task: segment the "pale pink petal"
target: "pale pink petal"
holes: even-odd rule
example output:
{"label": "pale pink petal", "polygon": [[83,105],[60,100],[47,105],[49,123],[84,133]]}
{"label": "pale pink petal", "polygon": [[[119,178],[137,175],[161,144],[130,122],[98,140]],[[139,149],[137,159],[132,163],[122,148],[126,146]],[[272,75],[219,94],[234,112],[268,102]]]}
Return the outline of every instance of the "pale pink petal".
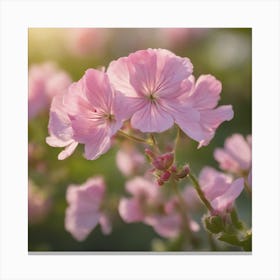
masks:
{"label": "pale pink petal", "polygon": [[232,206],[235,200],[240,194],[242,191],[244,187],[244,180],[243,178],[239,178],[232,183],[226,192],[222,195],[214,199],[211,203],[212,206],[215,210],[219,212],[223,212],[230,209]]}
{"label": "pale pink petal", "polygon": [[159,189],[157,185],[141,177],[135,177],[135,178],[131,180],[126,183],[126,190],[131,194],[136,197],[140,197],[143,196],[148,200],[152,200],[152,201],[158,197],[159,193]]}
{"label": "pale pink petal", "polygon": [[53,98],[53,100],[50,111],[50,117],[48,127],[49,132],[50,136],[46,138],[46,142],[51,146],[56,147],[67,147],[59,154],[58,159],[62,160],[70,156],[74,151],[78,144],[73,138],[73,131],[71,126],[71,122],[65,110],[63,102],[63,95],[58,95]]}
{"label": "pale pink petal", "polygon": [[121,149],[117,152],[116,156],[116,160],[117,166],[122,173],[126,176],[128,176],[132,175],[138,171],[141,170],[145,162],[145,157],[132,147],[129,146],[129,147]]}
{"label": "pale pink petal", "polygon": [[98,158],[103,154],[104,154],[110,149],[111,145],[111,139],[108,137],[105,136],[105,134],[103,138],[101,133],[100,135],[96,135],[97,138],[94,139],[94,142],[86,142],[85,145],[85,152],[84,154],[86,159],[93,160],[97,159]]}
{"label": "pale pink petal", "polygon": [[169,238],[173,238],[177,237],[180,233],[181,228],[181,224],[182,222],[180,216],[176,214],[172,215],[164,216],[156,216],[153,222],[150,221],[150,224],[158,234],[164,237]]}
{"label": "pale pink petal", "polygon": [[85,89],[86,94],[87,98],[93,107],[93,108],[102,109],[107,113],[110,113],[114,96],[114,93],[111,88],[107,74],[101,71],[93,69],[88,69],[85,73],[84,77]]}
{"label": "pale pink petal", "polygon": [[73,208],[69,208],[66,210],[65,225],[65,229],[70,232],[75,239],[79,241],[83,241],[96,226],[98,224],[100,216],[98,212],[96,213],[91,213],[90,215],[86,212],[79,212],[75,209]]}
{"label": "pale pink petal", "polygon": [[227,139],[226,138],[225,145],[225,149],[228,154],[239,163],[240,169],[246,170],[247,169],[251,166],[251,148],[242,135],[238,134],[234,134],[234,135]]}
{"label": "pale pink petal", "polygon": [[100,216],[99,208],[104,197],[105,187],[104,180],[100,177],[97,177],[90,179],[84,184],[80,186],[72,185],[68,187],[66,196],[67,202],[70,204],[66,210],[65,222],[65,226],[66,230],[70,232],[78,241],[84,240],[88,235],[96,226],[99,222]]}
{"label": "pale pink petal", "polygon": [[112,225],[110,220],[108,216],[104,214],[101,214],[99,219],[99,223],[101,227],[102,233],[106,235],[109,235],[112,231]]}
{"label": "pale pink petal", "polygon": [[210,75],[201,75],[198,79],[193,90],[193,94],[191,96],[192,101],[195,106],[198,110],[209,109],[216,107],[218,102],[220,98],[220,95],[222,88],[221,82],[217,80],[214,76]]}
{"label": "pale pink petal", "polygon": [[143,221],[144,218],[144,214],[141,206],[139,201],[136,199],[130,199],[124,198],[120,200],[119,207],[119,213],[121,217],[124,221],[128,223],[137,222]]}
{"label": "pale pink petal", "polygon": [[217,148],[214,152],[214,158],[219,162],[220,166],[221,169],[230,171],[231,172],[237,172],[240,170],[239,163],[234,159],[232,157],[227,151],[223,149]]}
{"label": "pale pink petal", "polygon": [[110,81],[114,87],[116,89],[126,96],[134,97],[138,97],[137,93],[134,88],[130,83],[130,78],[128,66],[128,58],[126,57],[122,57],[115,61],[112,61],[109,66],[107,70],[107,71]]}
{"label": "pale pink petal", "polygon": [[208,144],[213,137],[214,137],[216,129],[219,127],[221,123],[225,121],[229,121],[233,118],[234,114],[231,105],[225,105],[217,108],[213,110],[209,110],[203,111],[201,113],[201,120],[200,122],[203,127],[208,131],[207,137],[206,138],[201,140],[199,144],[199,147],[208,145]]}
{"label": "pale pink petal", "polygon": [[63,151],[59,153],[58,158],[59,160],[63,160],[67,158],[72,155],[76,148],[78,144],[78,142],[73,141],[70,145],[66,146],[66,147]]}
{"label": "pale pink petal", "polygon": [[144,105],[143,106],[143,107],[136,112],[134,114],[131,119],[131,126],[143,132],[162,132],[172,127],[174,121],[171,115],[165,111],[159,106],[155,104],[148,103]]}

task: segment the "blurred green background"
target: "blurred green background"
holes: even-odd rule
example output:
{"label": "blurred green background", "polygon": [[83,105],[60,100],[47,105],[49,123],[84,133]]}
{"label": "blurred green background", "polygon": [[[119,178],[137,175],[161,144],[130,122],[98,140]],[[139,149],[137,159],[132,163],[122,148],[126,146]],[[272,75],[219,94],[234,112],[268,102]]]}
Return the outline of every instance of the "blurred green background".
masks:
{"label": "blurred green background", "polygon": [[[68,73],[74,81],[80,79],[86,69],[91,68],[107,67],[111,61],[140,49],[153,48],[166,48],[178,55],[190,58],[194,66],[194,75],[211,74],[222,82],[223,88],[219,105],[232,103],[235,115],[232,121],[223,123],[218,130],[215,137],[208,146],[197,150],[197,143],[185,137],[181,140],[179,159],[181,163],[190,163],[192,170],[198,175],[203,166],[209,165],[218,169],[218,165],[213,156],[213,152],[216,147],[222,147],[226,138],[234,133],[240,133],[245,136],[251,134],[252,112],[252,76],[251,42],[252,34],[251,29],[222,28],[208,29],[181,29],[176,33],[166,29],[99,29],[95,32],[86,34],[77,44],[77,38],[73,35],[78,30],[70,29],[55,29],[31,28],[29,32],[28,61],[30,66],[48,61],[52,61]],[[34,151],[32,157],[29,161],[29,176],[40,191],[50,198],[51,206],[46,216],[38,222],[29,224],[28,233],[28,243],[29,251],[151,251],[156,239],[165,240],[154,232],[152,228],[142,224],[124,224],[117,213],[114,221],[112,234],[107,236],[102,235],[99,225],[84,242],[76,242],[64,228],[64,216],[66,207],[65,194],[68,184],[83,184],[88,178],[97,175],[104,175],[107,186],[108,195],[116,195],[125,194],[124,187],[126,178],[117,170],[115,157],[118,145],[114,146],[109,152],[95,161],[85,160],[82,155],[83,147],[79,146],[72,156],[61,162],[57,158],[60,149],[50,147],[45,143],[45,139],[48,134],[48,110],[44,110],[34,118],[29,120],[28,127],[29,143],[33,143]],[[242,194],[237,201],[237,205],[241,218],[251,225],[251,203],[246,194]],[[201,239],[198,250],[209,250],[203,231],[198,234]],[[195,216],[196,221],[201,224],[201,212]],[[220,245],[222,250],[234,249]],[[159,140],[166,135],[162,134]]]}

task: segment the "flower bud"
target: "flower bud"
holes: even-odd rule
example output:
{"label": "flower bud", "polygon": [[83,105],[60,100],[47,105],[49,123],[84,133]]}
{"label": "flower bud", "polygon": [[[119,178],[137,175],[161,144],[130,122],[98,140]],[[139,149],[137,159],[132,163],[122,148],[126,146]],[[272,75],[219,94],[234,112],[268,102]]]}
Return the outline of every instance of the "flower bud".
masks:
{"label": "flower bud", "polygon": [[177,173],[176,176],[179,180],[180,179],[184,178],[189,175],[190,171],[190,169],[188,165],[185,165],[182,169],[182,170]]}
{"label": "flower bud", "polygon": [[166,171],[161,175],[160,179],[163,181],[168,181],[171,175],[172,174],[168,171]]}
{"label": "flower bud", "polygon": [[172,153],[168,153],[161,155],[154,159],[152,163],[154,167],[158,169],[159,170],[166,170],[170,168],[173,163],[174,159],[174,154]]}

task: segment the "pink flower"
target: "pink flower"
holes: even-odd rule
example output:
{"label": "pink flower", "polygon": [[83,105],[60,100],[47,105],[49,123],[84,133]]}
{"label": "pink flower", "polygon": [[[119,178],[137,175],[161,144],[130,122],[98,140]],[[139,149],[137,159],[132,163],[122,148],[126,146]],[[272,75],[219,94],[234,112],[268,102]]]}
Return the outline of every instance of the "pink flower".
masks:
{"label": "pink flower", "polygon": [[206,29],[198,28],[162,28],[158,31],[160,31],[159,36],[162,42],[161,43],[170,47],[181,47],[179,46],[186,48],[192,42],[206,34]]}
{"label": "pink flower", "polygon": [[106,188],[102,177],[94,177],[87,180],[84,184],[80,185],[70,185],[67,190],[66,198],[69,205],[66,211],[65,222],[65,226],[66,230],[70,232],[76,240],[83,241],[96,226],[100,223],[104,234],[109,234],[111,231],[111,225],[109,220],[107,216],[102,212],[101,208],[105,193]]}
{"label": "pink flower", "polygon": [[124,198],[120,200],[119,211],[120,215],[124,221],[128,223],[144,221],[146,216],[146,208],[150,205],[156,206],[160,201],[160,195],[158,186],[147,180],[141,177],[136,177],[126,183],[126,189],[132,196],[132,198]]}
{"label": "pink flower", "polygon": [[58,160],[63,160],[68,157],[73,153],[76,148],[78,144],[73,138],[73,130],[71,124],[70,118],[68,116],[67,111],[63,103],[63,95],[59,95],[54,97],[51,105],[50,112],[50,116],[49,123],[48,127],[50,136],[46,138],[46,142],[51,146],[56,147],[66,147],[58,156]]}
{"label": "pink flower", "polygon": [[[73,142],[70,143],[71,147],[70,152],[77,142],[85,145],[85,157],[92,160],[96,159],[100,156],[108,151],[111,145],[111,138],[122,126],[124,119],[124,111],[122,105],[122,98],[118,92],[114,91],[111,87],[106,73],[92,69],[88,69],[85,74],[78,82],[74,83],[70,86],[68,92],[63,97],[62,106],[54,106],[54,110],[59,117],[59,121],[54,121],[50,120],[49,129],[51,135],[55,134],[56,138],[61,139],[60,135],[64,137],[62,145],[69,146],[68,140]],[[69,116],[64,118],[64,112]]]}
{"label": "pink flower", "polygon": [[117,166],[122,173],[126,176],[130,176],[140,171],[143,167],[145,163],[145,157],[132,146],[128,144],[124,146],[120,149],[119,149],[116,156],[116,160]]}
{"label": "pink flower", "polygon": [[50,104],[53,97],[66,91],[71,82],[69,75],[63,71],[58,69],[56,65],[51,63],[44,63],[39,65],[32,65],[29,70],[29,85],[28,102],[28,114],[29,118],[33,118],[42,110],[47,109]]}
{"label": "pink flower", "polygon": [[[119,213],[123,220],[128,223],[137,222],[142,222],[153,227],[154,230],[160,235],[167,238],[173,238],[179,235],[183,227],[183,223],[181,215],[179,211],[178,202],[176,198],[171,198],[171,200],[166,200],[161,194],[157,185],[141,177],[137,177],[126,183],[126,190],[133,196],[130,198],[122,198],[119,205]],[[196,231],[199,229],[199,225],[190,219],[190,224],[191,230]]]}
{"label": "pink flower", "polygon": [[141,50],[131,54],[127,57],[123,57],[110,63],[107,72],[112,83],[116,89],[123,93],[126,97],[125,104],[127,112],[127,118],[131,117],[131,123],[132,127],[138,129],[143,132],[162,132],[172,127],[174,123],[174,119],[172,111],[177,109],[181,102],[180,98],[190,87],[190,83],[187,78],[191,75],[193,67],[189,59],[180,57],[167,50],[161,49],[149,49],[145,50]]}
{"label": "pink flower", "polygon": [[235,134],[230,137],[226,139],[224,149],[219,148],[214,150],[214,155],[215,159],[219,162],[221,169],[240,175],[245,172],[248,173],[251,167],[252,157],[252,144],[251,135],[248,135],[246,139],[241,135],[239,134]]}
{"label": "pink flower", "polygon": [[167,50],[159,49],[150,49],[134,52],[127,57],[123,57],[115,61],[111,62],[107,71],[111,81],[115,88],[124,94],[127,111],[127,118],[131,117],[131,126],[143,132],[162,132],[172,127],[175,121],[189,137],[199,142],[199,147],[207,145],[214,136],[216,130],[220,124],[226,120],[231,120],[233,117],[233,111],[231,105],[216,107],[220,97],[221,87],[221,83],[210,75],[206,75],[200,76],[196,83],[191,75],[193,67],[189,59],[179,57]]}
{"label": "pink flower", "polygon": [[233,181],[231,176],[226,175],[223,173],[219,172],[214,169],[210,167],[206,167],[202,169],[202,170],[199,176],[199,182],[206,198],[210,203],[213,208],[214,212],[213,214],[223,214],[227,212],[231,211],[235,200],[241,193],[244,187],[244,179],[240,178]]}
{"label": "pink flower", "polygon": [[192,82],[192,88],[188,93],[187,97],[184,98],[182,106],[177,108],[177,110],[173,114],[176,122],[185,133],[191,138],[199,142],[199,147],[208,145],[208,144],[214,136],[216,130],[222,122],[231,120],[233,117],[232,105],[226,105],[215,108],[220,98],[221,89],[222,87],[220,82],[212,75],[201,75],[195,83],[193,75],[189,80]]}
{"label": "pink flower", "polygon": [[48,198],[44,192],[37,189],[37,188],[31,180],[29,180],[28,185],[28,223],[30,224],[37,223],[41,221],[46,217],[50,210],[51,206],[51,202],[50,198]]}
{"label": "pink flower", "polygon": [[67,34],[68,44],[69,50],[75,55],[82,56],[86,56],[92,54],[96,55],[96,54],[100,55],[104,51],[104,47],[108,40],[109,33],[107,29],[103,28],[72,28],[68,30]]}

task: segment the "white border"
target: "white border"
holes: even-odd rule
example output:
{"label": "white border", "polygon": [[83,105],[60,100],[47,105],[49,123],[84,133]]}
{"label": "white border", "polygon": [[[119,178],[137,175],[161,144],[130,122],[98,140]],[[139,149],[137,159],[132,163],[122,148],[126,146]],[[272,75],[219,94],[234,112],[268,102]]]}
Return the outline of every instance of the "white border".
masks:
{"label": "white border", "polygon": [[[121,279],[265,279],[280,279],[279,266],[279,204],[279,88],[279,1],[273,1],[122,1],[21,1],[1,1],[1,8],[1,157],[1,200],[0,279]],[[69,27],[71,26],[128,27],[253,27],[253,180],[254,184],[253,199],[253,254],[241,256],[215,255],[171,255],[167,256],[143,255],[132,256],[74,255],[27,255],[27,214],[26,207],[27,189],[25,184],[27,177],[27,27]]]}

